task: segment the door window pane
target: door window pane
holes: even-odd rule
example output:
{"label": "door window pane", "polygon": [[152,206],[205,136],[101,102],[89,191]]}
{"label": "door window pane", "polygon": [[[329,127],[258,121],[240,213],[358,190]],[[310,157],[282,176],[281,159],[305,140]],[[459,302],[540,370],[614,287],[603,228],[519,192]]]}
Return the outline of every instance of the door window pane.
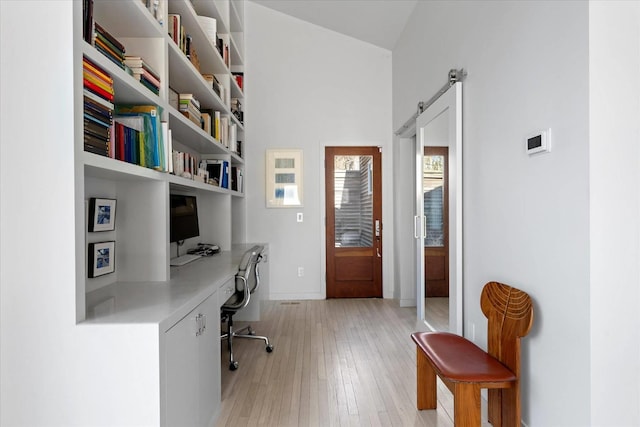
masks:
{"label": "door window pane", "polygon": [[442,155],[431,155],[429,156],[424,156],[423,171],[424,213],[426,220],[426,235],[424,243],[424,247],[444,247],[444,173],[445,157]]}
{"label": "door window pane", "polygon": [[335,247],[373,247],[373,194],[370,190],[370,185],[373,181],[372,155],[366,156],[334,156],[334,192],[335,214]]}

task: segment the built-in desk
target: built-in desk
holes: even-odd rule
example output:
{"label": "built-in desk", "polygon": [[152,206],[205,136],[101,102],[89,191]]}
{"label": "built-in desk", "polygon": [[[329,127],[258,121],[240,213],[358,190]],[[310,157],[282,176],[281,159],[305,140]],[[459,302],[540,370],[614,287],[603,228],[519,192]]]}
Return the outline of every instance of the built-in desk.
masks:
{"label": "built-in desk", "polygon": [[[210,257],[205,257],[179,267],[171,267],[171,279],[166,282],[118,282],[87,294],[87,320],[77,325],[94,338],[96,380],[104,385],[100,398],[105,399],[105,414],[95,414],[102,419],[95,424],[116,425],[156,425],[160,426],[189,425],[212,426],[218,416],[220,400],[220,306],[229,297],[227,290],[235,287],[235,274],[243,253],[255,244],[242,244]],[[250,317],[259,316],[260,293],[253,295]],[[262,268],[263,285],[268,283],[268,270]],[[268,245],[262,243],[267,258]]]}

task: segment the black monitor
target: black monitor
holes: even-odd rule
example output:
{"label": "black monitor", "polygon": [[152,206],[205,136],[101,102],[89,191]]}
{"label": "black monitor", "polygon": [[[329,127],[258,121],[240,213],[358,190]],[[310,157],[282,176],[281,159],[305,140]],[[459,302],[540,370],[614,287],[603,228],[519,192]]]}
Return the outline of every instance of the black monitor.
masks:
{"label": "black monitor", "polygon": [[199,236],[199,229],[196,196],[172,194],[170,196],[170,242],[181,242],[187,239]]}

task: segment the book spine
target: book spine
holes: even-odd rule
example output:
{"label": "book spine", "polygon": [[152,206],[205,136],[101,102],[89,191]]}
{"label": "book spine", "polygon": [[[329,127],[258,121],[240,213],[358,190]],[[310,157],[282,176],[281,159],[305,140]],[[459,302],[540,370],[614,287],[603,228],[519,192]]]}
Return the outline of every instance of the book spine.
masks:
{"label": "book spine", "polygon": [[114,37],[96,22],[94,24],[97,32],[107,39],[120,50],[120,51],[125,52],[125,47]]}
{"label": "book spine", "polygon": [[104,99],[85,88],[83,91],[84,96],[97,103],[104,107],[105,107],[111,111],[115,108],[114,104]]}
{"label": "book spine", "polygon": [[111,102],[112,101],[114,100],[114,94],[108,92],[91,82],[86,79],[83,79],[83,83],[84,87],[88,89],[95,94],[100,96],[105,99]]}

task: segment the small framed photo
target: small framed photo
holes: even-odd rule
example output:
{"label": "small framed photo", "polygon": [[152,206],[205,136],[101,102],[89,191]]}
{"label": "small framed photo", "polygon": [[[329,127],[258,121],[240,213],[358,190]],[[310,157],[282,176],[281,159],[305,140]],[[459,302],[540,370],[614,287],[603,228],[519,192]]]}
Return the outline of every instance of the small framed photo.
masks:
{"label": "small framed photo", "polygon": [[88,277],[93,278],[115,272],[115,241],[105,241],[107,242],[89,243],[88,248]]}
{"label": "small framed photo", "polygon": [[88,231],[91,232],[110,231],[115,229],[116,209],[116,199],[90,198],[89,203],[89,227]]}

